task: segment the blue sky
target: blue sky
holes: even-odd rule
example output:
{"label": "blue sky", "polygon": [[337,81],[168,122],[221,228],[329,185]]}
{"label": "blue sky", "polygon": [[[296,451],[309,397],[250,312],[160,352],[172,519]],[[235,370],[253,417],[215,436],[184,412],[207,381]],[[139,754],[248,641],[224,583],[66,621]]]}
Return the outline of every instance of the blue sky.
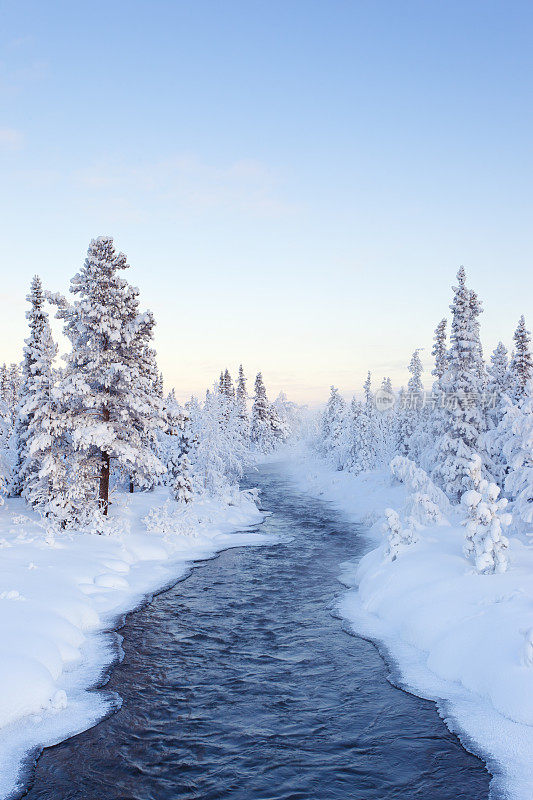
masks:
{"label": "blue sky", "polygon": [[149,2],[0,2],[0,170],[1,359],[19,360],[24,330],[24,295],[35,271],[52,290],[66,290],[92,236],[110,232],[133,266],[129,276],[158,320],[157,345],[166,380],[182,397],[203,390],[226,364],[234,371],[241,360],[250,375],[261,367],[272,394],[282,389],[301,402],[324,400],[332,382],[347,394],[359,389],[368,368],[400,385],[412,350],[422,346],[427,364],[434,326],[447,312],[457,266],[465,264],[470,281],[485,303],[481,329],[487,350],[501,338],[509,344],[520,313],[533,325],[532,230],[533,3],[523,2],[332,0]]}

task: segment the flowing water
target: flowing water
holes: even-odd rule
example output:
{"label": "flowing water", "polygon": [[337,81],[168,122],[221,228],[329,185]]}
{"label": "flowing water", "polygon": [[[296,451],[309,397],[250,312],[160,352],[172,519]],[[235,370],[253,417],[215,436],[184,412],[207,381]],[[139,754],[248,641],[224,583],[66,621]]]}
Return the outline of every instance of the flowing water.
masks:
{"label": "flowing water", "polygon": [[233,549],[197,566],[189,577],[128,618],[123,629],[126,658],[113,672],[108,687],[119,692],[124,702],[121,710],[92,729],[46,751],[39,760],[33,786],[26,795],[30,800],[378,800],[487,800],[489,777],[482,762],[466,752],[440,719],[432,703],[414,697],[390,685],[382,659],[373,645],[344,631],[341,621],[331,613],[336,599],[344,590],[338,581],[340,563],[364,553],[365,545],[357,527],[327,504],[298,493],[274,465],[266,465],[251,480],[262,489],[262,506],[273,513],[261,527],[280,539],[276,544]]}

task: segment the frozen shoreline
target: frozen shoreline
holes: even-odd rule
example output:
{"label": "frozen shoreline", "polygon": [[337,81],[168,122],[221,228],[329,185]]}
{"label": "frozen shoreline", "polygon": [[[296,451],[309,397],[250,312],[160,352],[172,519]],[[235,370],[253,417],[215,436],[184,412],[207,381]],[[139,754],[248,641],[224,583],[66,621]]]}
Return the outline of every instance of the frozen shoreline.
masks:
{"label": "frozen shoreline", "polygon": [[477,576],[462,554],[464,529],[456,525],[423,529],[418,543],[410,547],[394,562],[384,560],[384,535],[375,524],[387,506],[401,510],[407,497],[404,485],[392,485],[387,471],[357,475],[334,471],[325,461],[304,450],[298,450],[296,457],[289,454],[283,467],[300,489],[332,503],[367,528],[369,551],[358,564],[342,564],[342,580],[349,589],[339,604],[339,611],[357,633],[383,646],[391,659],[400,685],[412,693],[435,702],[440,715],[469,750],[484,760],[493,776],[490,795],[501,800],[530,800],[533,796],[533,667],[528,661],[528,639],[533,622],[533,548],[513,538],[510,545],[511,567],[504,575]]}
{"label": "frozen shoreline", "polygon": [[184,515],[185,532],[167,536],[147,532],[142,520],[152,507],[162,506],[167,497],[166,489],[153,492],[121,496],[120,516],[129,521],[129,530],[112,536],[70,532],[50,539],[21,499],[9,499],[0,512],[0,693],[0,798],[12,797],[21,791],[21,766],[31,754],[87,729],[120,706],[120,698],[102,688],[95,691],[119,657],[122,638],[116,631],[122,617],[138,608],[147,599],[183,578],[194,561],[210,558],[223,549],[268,541],[262,534],[245,530],[260,523],[264,517],[250,498],[241,492],[237,505],[223,505],[214,501],[195,501]]}

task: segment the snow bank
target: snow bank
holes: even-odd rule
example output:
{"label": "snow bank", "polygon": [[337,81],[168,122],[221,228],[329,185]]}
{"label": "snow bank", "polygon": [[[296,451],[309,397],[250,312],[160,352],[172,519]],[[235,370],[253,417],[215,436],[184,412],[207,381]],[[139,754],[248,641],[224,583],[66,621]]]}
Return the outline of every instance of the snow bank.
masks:
{"label": "snow bank", "polygon": [[[120,657],[120,635],[109,631],[125,613],[139,605],[145,597],[176,581],[185,573],[191,561],[206,558],[225,548],[267,541],[265,536],[245,530],[264,519],[247,493],[238,494],[235,505],[222,506],[214,501],[194,501],[178,518],[167,511],[177,506],[164,504],[169,494],[163,488],[154,492],[119,496],[112,512],[124,530],[112,536],[68,532],[54,536],[46,532],[21,499],[9,499],[0,511],[0,798],[10,797],[21,786],[20,764],[29,752],[58,742],[89,727],[120,705],[120,698],[105,690],[90,690],[101,683],[109,666]],[[144,521],[152,507],[168,509],[160,519]]]}
{"label": "snow bank", "polygon": [[[533,548],[514,538],[509,539],[510,570],[504,574],[478,575],[463,554],[464,530],[453,517],[450,525],[418,529],[416,543],[406,547],[394,561],[387,557],[387,545],[379,523],[368,530],[370,550],[358,564],[343,564],[342,580],[351,589],[340,602],[340,611],[359,634],[384,644],[395,664],[399,683],[413,693],[434,701],[448,726],[457,733],[467,748],[483,757],[494,777],[491,786],[492,797],[531,800],[533,795]],[[308,455],[302,468],[300,459],[287,465],[292,477],[302,489],[330,501],[368,527],[382,518],[386,507],[401,510],[407,502],[405,487],[392,484],[388,473],[369,473],[358,476],[334,471],[322,461]]]}

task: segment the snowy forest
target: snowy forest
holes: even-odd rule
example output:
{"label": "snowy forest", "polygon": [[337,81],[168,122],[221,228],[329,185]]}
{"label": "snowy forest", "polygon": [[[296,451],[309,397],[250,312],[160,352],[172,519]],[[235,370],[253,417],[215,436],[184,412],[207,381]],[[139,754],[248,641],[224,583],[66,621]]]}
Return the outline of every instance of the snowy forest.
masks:
{"label": "snowy forest", "polygon": [[[269,403],[261,372],[255,378],[251,408],[245,375],[241,365],[235,385],[227,368],[202,399],[192,398],[182,406],[177,402],[174,389],[165,394],[163,376],[159,371],[152,343],[155,320],[151,312],[141,310],[138,290],[123,277],[128,265],[125,255],[116,251],[111,237],[99,237],[91,242],[82,269],[71,279],[70,298],[46,290],[39,275],[34,277],[28,295],[28,332],[21,364],[3,365],[0,369],[2,497],[22,497],[50,528],[100,530],[104,524],[115,491],[148,491],[164,485],[179,507],[204,494],[227,502],[255,453],[267,454],[287,440],[296,420],[297,408],[282,394]],[[63,323],[63,332],[72,349],[60,359],[49,321],[50,308]]]}
{"label": "snowy forest", "polygon": [[501,340],[487,362],[484,357],[480,335],[481,301],[475,291],[468,287],[465,269],[460,267],[451,305],[451,322],[448,343],[447,334],[448,319],[444,316],[435,329],[432,351],[434,366],[425,387],[419,349],[414,351],[408,364],[409,380],[395,395],[390,379],[384,376],[378,390],[373,393],[370,371],[364,384],[362,400],[356,397],[347,405],[334,386],[321,421],[317,445],[319,451],[338,468],[355,474],[390,466],[396,477],[414,487],[413,511],[403,529],[396,514],[391,512],[387,518],[392,543],[411,542],[418,521],[438,520],[447,505],[461,503],[467,516],[465,549],[479,572],[505,571],[508,566],[506,528],[518,534],[533,533],[533,363],[530,332],[522,315],[512,336],[510,349]]}
{"label": "snowy forest", "polygon": [[[533,356],[525,316],[486,360],[481,343],[481,301],[460,267],[451,298],[450,313],[437,324],[433,341],[431,378],[425,379],[420,346],[406,363],[407,384],[395,388],[387,375],[373,386],[371,373],[349,403],[334,386],[325,405],[313,411],[288,400],[283,391],[271,403],[261,372],[248,381],[242,364],[234,380],[225,365],[205,396],[178,403],[175,387],[166,387],[154,347],[155,315],[143,309],[139,291],[126,280],[128,262],[109,236],[91,240],[85,260],[65,296],[34,276],[27,297],[27,331],[21,363],[4,364],[0,371],[0,550],[0,627],[5,655],[0,664],[0,796],[8,798],[26,790],[23,766],[28,754],[63,739],[68,754],[72,731],[91,737],[91,727],[121,707],[114,694],[91,689],[118,656],[106,641],[107,631],[142,599],[179,580],[190,563],[233,548],[265,551],[265,580],[252,578],[252,604],[258,602],[257,588],[273,592],[286,609],[305,607],[311,591],[324,609],[321,566],[332,556],[348,590],[336,607],[358,636],[385,643],[401,669],[400,684],[415,695],[449,704],[447,724],[471,737],[476,752],[491,754],[492,791],[521,800],[530,797],[531,776],[522,766],[531,751],[533,630],[530,620],[533,519]],[[223,644],[237,625],[244,650],[230,665],[254,672],[264,659],[248,661],[258,634],[253,615],[233,622],[231,609],[248,606],[245,599],[226,608],[228,630],[215,634]],[[267,544],[304,548],[319,541],[319,556],[294,556],[299,571],[288,581],[282,576],[292,558],[280,551],[273,562]],[[245,572],[213,568],[216,587],[237,580],[237,592],[246,591]],[[308,615],[301,624],[304,650],[324,634],[307,634]],[[334,530],[344,549],[340,556],[323,529]],[[55,316],[63,330],[61,342],[54,342],[51,321]],[[212,690],[221,691],[225,680],[214,675],[205,679]],[[311,563],[320,572],[310,585],[303,579]],[[282,726],[293,717],[284,713],[271,725]],[[158,786],[159,766],[146,775]],[[283,621],[290,638],[296,634],[289,618]],[[262,686],[263,665],[251,684]],[[216,763],[205,779],[217,781]],[[144,684],[128,702],[134,708]],[[180,772],[170,769],[169,781],[177,781]]]}

